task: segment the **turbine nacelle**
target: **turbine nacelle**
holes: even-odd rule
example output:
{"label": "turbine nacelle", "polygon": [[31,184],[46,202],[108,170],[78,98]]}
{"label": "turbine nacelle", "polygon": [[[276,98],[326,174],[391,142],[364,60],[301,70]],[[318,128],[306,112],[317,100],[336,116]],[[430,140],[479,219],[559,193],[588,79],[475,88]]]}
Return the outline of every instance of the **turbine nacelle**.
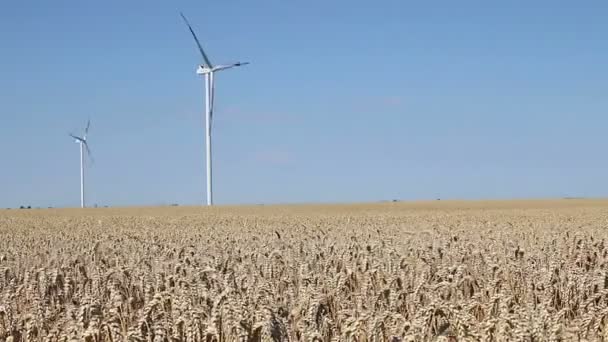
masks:
{"label": "turbine nacelle", "polygon": [[202,75],[208,74],[214,72],[228,69],[249,64],[249,62],[239,62],[235,63],[226,65],[218,65],[211,67],[209,67],[205,65],[199,65],[196,71],[197,74]]}
{"label": "turbine nacelle", "polygon": [[203,65],[199,65],[196,71],[197,74],[202,75],[211,73],[214,70],[211,68],[207,67]]}

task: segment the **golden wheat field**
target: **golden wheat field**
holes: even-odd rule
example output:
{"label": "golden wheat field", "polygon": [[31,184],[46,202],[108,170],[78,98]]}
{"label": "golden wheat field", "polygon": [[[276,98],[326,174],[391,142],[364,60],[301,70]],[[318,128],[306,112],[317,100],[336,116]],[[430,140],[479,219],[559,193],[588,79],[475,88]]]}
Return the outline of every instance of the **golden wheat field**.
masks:
{"label": "golden wheat field", "polygon": [[99,209],[71,210],[0,210],[0,341],[151,341],[537,341],[608,340],[608,200],[557,200],[541,201],[391,203],[366,205]]}

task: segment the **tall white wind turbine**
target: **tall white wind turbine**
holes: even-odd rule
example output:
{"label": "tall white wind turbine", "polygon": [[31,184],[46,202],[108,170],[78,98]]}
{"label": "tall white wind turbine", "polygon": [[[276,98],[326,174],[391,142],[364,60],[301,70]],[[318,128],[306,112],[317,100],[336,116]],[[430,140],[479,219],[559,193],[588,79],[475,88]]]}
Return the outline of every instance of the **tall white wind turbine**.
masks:
{"label": "tall white wind turbine", "polygon": [[81,188],[80,194],[81,208],[85,208],[85,174],[84,165],[85,161],[84,155],[86,149],[87,156],[92,160],[92,156],[88,145],[87,138],[88,133],[90,126],[90,120],[89,120],[82,136],[80,137],[73,134],[68,134],[73,138],[74,138],[76,143],[78,143],[80,147],[80,184]]}
{"label": "tall white wind turbine", "polygon": [[205,75],[205,84],[206,88],[205,97],[206,99],[205,108],[206,130],[205,128],[206,144],[206,157],[207,205],[210,206],[213,204],[212,179],[212,169],[211,138],[212,120],[215,90],[214,83],[215,81],[214,76],[215,72],[249,64],[248,62],[240,62],[224,65],[213,65],[204,51],[194,31],[183,13],[179,13],[188,27],[197,45],[203,60],[203,63],[199,65],[196,71],[198,75]]}

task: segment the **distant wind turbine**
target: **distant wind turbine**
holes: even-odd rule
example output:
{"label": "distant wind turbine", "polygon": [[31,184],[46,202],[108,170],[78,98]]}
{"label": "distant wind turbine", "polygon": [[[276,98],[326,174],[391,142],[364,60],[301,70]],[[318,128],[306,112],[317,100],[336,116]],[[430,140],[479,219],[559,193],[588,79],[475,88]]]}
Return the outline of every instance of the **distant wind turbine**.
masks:
{"label": "distant wind turbine", "polygon": [[88,145],[87,138],[88,133],[90,126],[90,120],[89,120],[82,136],[80,137],[70,133],[69,135],[74,138],[76,143],[80,144],[80,180],[81,192],[80,194],[81,208],[85,208],[85,186],[84,155],[86,149],[87,156],[92,160],[92,156]]}
{"label": "distant wind turbine", "polygon": [[203,60],[203,64],[199,65],[196,72],[200,75],[205,75],[206,95],[205,115],[206,121],[206,128],[205,132],[206,140],[206,165],[207,187],[207,205],[209,206],[213,205],[212,178],[211,138],[212,120],[214,105],[214,74],[215,72],[249,64],[248,62],[241,62],[225,65],[213,65],[204,51],[195,33],[190,24],[184,15],[180,13],[182,18],[189,29],[197,45]]}

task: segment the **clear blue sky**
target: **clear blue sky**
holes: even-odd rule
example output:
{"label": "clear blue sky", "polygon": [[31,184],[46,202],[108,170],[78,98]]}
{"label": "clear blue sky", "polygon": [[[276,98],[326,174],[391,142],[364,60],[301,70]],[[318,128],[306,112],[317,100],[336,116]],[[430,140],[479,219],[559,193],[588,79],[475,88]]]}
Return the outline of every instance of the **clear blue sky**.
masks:
{"label": "clear blue sky", "polygon": [[93,122],[89,140],[96,162],[88,171],[88,202],[103,205],[199,204],[204,198],[203,81],[193,72],[200,59],[195,46],[178,13],[181,9],[188,16],[212,60],[218,63],[245,60],[253,64],[218,75],[214,129],[215,192],[217,204],[337,201],[370,201],[394,199],[608,196],[608,4],[605,0],[575,1],[319,1],[110,1],[3,1],[0,8],[0,207],[31,206],[77,206],[79,202],[79,148],[66,134],[81,129],[89,116]]}

